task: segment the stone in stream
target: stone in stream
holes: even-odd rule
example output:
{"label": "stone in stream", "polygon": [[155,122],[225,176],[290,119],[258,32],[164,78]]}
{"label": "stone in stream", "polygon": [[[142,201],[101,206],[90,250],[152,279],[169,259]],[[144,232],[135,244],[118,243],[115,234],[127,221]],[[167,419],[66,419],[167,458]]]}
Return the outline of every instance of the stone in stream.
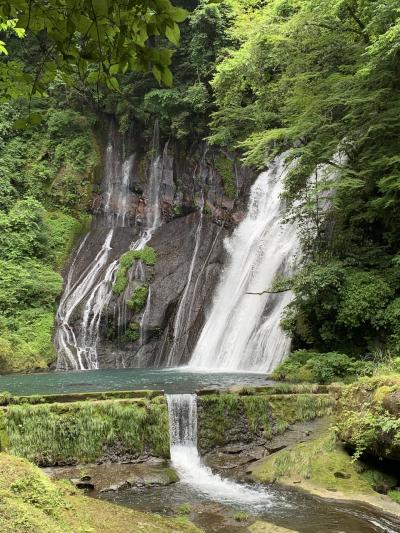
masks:
{"label": "stone in stream", "polygon": [[133,487],[159,486],[168,485],[178,481],[178,477],[174,470],[164,461],[153,458],[147,462],[139,464],[127,464],[109,463],[97,465],[88,465],[80,466],[55,468],[50,471],[50,475],[59,479],[68,479],[78,488],[84,490],[92,490],[97,493],[104,492],[115,492]]}

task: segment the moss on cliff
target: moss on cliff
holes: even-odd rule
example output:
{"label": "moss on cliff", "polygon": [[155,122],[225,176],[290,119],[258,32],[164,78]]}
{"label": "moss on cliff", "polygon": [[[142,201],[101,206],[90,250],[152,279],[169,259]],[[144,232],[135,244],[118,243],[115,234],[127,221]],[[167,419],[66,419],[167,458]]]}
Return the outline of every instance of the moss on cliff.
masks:
{"label": "moss on cliff", "polygon": [[8,449],[12,453],[26,458],[40,465],[64,464],[95,461],[115,452],[119,456],[135,457],[148,453],[168,458],[169,452],[169,435],[167,409],[163,396],[151,400],[147,399],[114,401],[80,402],[68,404],[22,405],[9,406],[6,415],[6,427],[9,440]]}
{"label": "moss on cliff", "polygon": [[203,394],[199,396],[199,414],[198,425],[199,447],[202,453],[206,452],[218,446],[222,446],[239,440],[249,442],[259,437],[269,440],[273,434],[281,433],[291,424],[297,421],[305,421],[331,413],[334,403],[334,398],[326,394],[284,394],[280,395],[260,394],[245,394],[234,393],[214,394]]}
{"label": "moss on cliff", "polygon": [[225,193],[229,199],[234,199],[236,195],[235,168],[234,161],[222,155],[215,157],[215,166],[218,172],[222,179],[223,184]]}
{"label": "moss on cliff", "polygon": [[400,460],[400,374],[393,373],[389,375],[379,375],[369,378],[362,378],[355,383],[344,388],[338,403],[337,427],[339,437],[353,449],[356,457],[360,457],[364,452],[377,457]]}
{"label": "moss on cliff", "polygon": [[154,266],[157,258],[155,250],[152,247],[146,246],[141,250],[130,250],[126,252],[121,256],[115,280],[112,289],[115,294],[119,295],[126,289],[128,282],[127,275],[128,271],[133,265],[136,260],[141,260],[146,266]]}
{"label": "moss on cliff", "polygon": [[83,496],[69,483],[52,481],[39,469],[25,460],[0,453],[0,530],[4,533],[75,533],[79,532],[108,533],[135,533],[139,531],[146,533],[194,533],[200,531],[184,518],[171,519],[140,512]]}
{"label": "moss on cliff", "polygon": [[134,311],[139,311],[145,306],[148,296],[149,291],[148,286],[144,285],[136,288],[131,297],[131,298],[126,301],[126,304],[128,308]]}

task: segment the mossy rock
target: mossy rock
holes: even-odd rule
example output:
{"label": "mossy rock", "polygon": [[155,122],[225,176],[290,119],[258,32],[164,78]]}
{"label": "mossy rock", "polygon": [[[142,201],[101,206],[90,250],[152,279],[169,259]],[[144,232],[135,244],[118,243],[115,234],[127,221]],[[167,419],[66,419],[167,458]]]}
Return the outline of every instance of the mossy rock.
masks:
{"label": "mossy rock", "polygon": [[400,374],[394,373],[387,375],[379,375],[368,378],[362,378],[353,384],[343,388],[338,403],[337,425],[340,438],[355,451],[355,456],[359,457],[365,453],[376,457],[400,461]]}
{"label": "mossy rock", "polygon": [[275,482],[320,490],[335,492],[339,491],[346,494],[357,494],[374,495],[377,484],[386,484],[388,489],[396,484],[396,479],[373,468],[369,468],[364,464],[354,461],[340,443],[336,441],[336,437],[333,431],[328,431],[315,440],[297,444],[289,448],[280,451],[264,459],[252,467],[251,477],[254,481],[265,483],[271,483]]}
{"label": "mossy rock", "polygon": [[5,533],[25,533],[29,532],[46,533],[72,533],[76,532],[107,533],[135,533],[139,531],[145,533],[201,533],[198,529],[185,518],[173,519],[141,512],[83,496],[70,483],[52,481],[38,468],[23,459],[0,453],[0,532]]}

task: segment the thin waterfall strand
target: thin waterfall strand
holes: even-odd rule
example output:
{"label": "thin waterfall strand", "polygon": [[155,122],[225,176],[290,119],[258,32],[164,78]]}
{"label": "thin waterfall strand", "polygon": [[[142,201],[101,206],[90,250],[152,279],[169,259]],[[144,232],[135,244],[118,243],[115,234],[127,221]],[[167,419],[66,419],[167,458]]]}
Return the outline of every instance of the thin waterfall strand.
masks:
{"label": "thin waterfall strand", "polygon": [[203,199],[200,211],[199,223],[198,223],[195,234],[195,244],[187,279],[174,321],[173,339],[173,343],[166,362],[166,366],[174,366],[179,365],[183,354],[180,350],[183,344],[182,342],[186,326],[189,318],[188,311],[190,312],[195,294],[193,290],[192,297],[190,299],[190,292],[194,270],[196,264],[201,241],[201,237],[203,224],[203,211],[204,201]]}
{"label": "thin waterfall strand", "polygon": [[[74,285],[72,283],[77,259],[89,238],[89,233],[78,249],[68,274],[66,286],[57,313],[57,325],[55,337],[55,344],[58,354],[57,369],[61,370],[68,369],[77,370],[94,369],[99,368],[97,350],[100,334],[100,325],[103,312],[109,305],[112,295],[112,288],[119,262],[115,260],[109,264],[109,258],[112,248],[111,244],[116,227],[126,227],[127,221],[130,178],[134,162],[134,154],[119,162],[112,128],[106,152],[105,174],[103,184],[105,202],[102,210],[97,217],[97,224],[108,229],[102,248]],[[159,192],[164,158],[157,155],[158,145],[158,126],[156,122],[153,135],[153,158],[151,162],[148,188],[146,225],[140,237],[130,245],[130,250],[142,250],[161,223]],[[71,322],[72,317],[83,305],[83,309],[80,323],[76,332]],[[123,316],[126,312],[124,300],[120,312]],[[143,278],[143,267],[140,267],[140,278]],[[118,316],[118,328],[121,320]]]}

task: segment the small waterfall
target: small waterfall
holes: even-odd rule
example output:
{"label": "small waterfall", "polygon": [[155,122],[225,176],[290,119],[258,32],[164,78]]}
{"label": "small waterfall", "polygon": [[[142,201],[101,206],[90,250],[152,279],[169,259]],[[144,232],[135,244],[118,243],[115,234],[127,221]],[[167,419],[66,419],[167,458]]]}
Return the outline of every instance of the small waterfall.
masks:
{"label": "small waterfall", "polygon": [[222,478],[218,475],[213,473],[211,469],[203,464],[197,449],[197,398],[195,394],[171,394],[166,395],[168,407],[170,434],[170,452],[172,465],[178,473],[181,482],[198,491],[208,498],[219,502],[249,505],[253,507],[261,506],[263,508],[271,504],[271,496],[263,489],[257,490]]}
{"label": "small waterfall", "polygon": [[298,248],[297,229],[291,224],[282,225],[282,212],[284,207],[281,197],[283,183],[287,170],[284,163],[285,153],[275,160],[267,172],[261,173],[252,187],[249,203],[248,214],[225,243],[229,258],[228,264],[219,282],[208,317],[190,361],[189,368],[219,371],[271,372],[287,353],[290,347],[290,340],[280,328],[280,320],[282,312],[291,299],[291,293],[272,294],[262,293],[271,287],[277,275],[290,273]]}
{"label": "small waterfall", "polygon": [[[117,150],[115,133],[112,127],[106,151],[105,171],[103,182],[103,207],[98,211],[94,224],[95,229],[103,231],[105,238],[101,249],[74,283],[72,281],[76,276],[76,265],[78,259],[91,239],[91,232],[86,236],[76,253],[67,277],[67,281],[56,316],[55,346],[58,354],[57,370],[71,369],[76,370],[95,369],[99,367],[97,353],[102,315],[109,304],[112,296],[112,288],[119,263],[117,259],[111,261],[112,243],[116,228],[129,228],[127,217],[129,209],[129,187],[134,161],[134,155],[125,158],[125,145],[122,146],[122,154]],[[150,168],[147,198],[146,224],[139,238],[130,245],[131,250],[143,249],[161,222],[159,192],[164,160],[158,155],[158,126],[156,122],[153,137],[152,158]],[[126,304],[124,299],[116,305],[118,331],[122,326],[122,322],[126,314]],[[143,264],[136,268],[141,281],[144,277]],[[76,320],[80,314],[80,321]]]}

